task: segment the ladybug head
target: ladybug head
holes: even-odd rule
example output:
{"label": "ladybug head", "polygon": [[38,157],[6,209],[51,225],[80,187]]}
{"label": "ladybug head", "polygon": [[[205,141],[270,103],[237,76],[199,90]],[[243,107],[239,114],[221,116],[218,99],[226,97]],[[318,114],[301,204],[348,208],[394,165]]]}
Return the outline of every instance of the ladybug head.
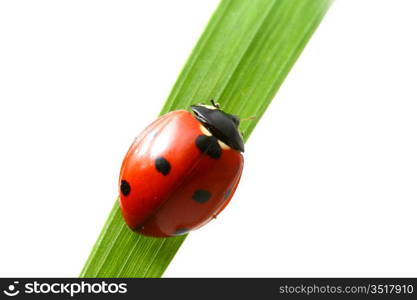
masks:
{"label": "ladybug head", "polygon": [[240,123],[240,119],[238,116],[226,113],[220,109],[218,104],[217,104],[212,101],[213,106],[204,104],[192,105],[191,108],[194,113],[196,119],[201,122],[203,126],[209,130],[211,134],[224,143],[237,151],[244,152],[244,144],[242,136],[238,128]]}

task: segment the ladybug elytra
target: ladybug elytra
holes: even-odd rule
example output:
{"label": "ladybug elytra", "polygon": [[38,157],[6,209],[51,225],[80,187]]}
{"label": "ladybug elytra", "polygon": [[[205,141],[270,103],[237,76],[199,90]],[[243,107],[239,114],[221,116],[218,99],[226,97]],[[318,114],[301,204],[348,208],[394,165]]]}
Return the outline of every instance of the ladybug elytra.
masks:
{"label": "ladybug elytra", "polygon": [[237,116],[226,113],[220,109],[218,105],[212,102],[213,106],[201,104],[191,106],[192,114],[186,110],[176,110],[161,116],[147,127],[135,140],[125,156],[121,169],[119,182],[121,211],[128,226],[133,230],[144,235],[156,237],[167,237],[185,234],[204,225],[214,218],[227,206],[235,191],[241,176],[244,162],[243,158],[244,146],[242,136],[238,129],[240,120]]}

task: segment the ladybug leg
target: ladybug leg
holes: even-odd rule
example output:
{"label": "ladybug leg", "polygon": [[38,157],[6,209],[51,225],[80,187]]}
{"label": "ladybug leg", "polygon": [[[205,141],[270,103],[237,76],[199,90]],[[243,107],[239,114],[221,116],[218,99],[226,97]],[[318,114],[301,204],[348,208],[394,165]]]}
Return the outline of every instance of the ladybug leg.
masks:
{"label": "ladybug leg", "polygon": [[250,116],[252,117],[241,118],[240,121],[242,121],[253,120],[257,118],[257,116]]}
{"label": "ladybug leg", "polygon": [[220,109],[220,104],[214,101],[214,99],[211,99],[210,101],[212,105],[218,109]]}

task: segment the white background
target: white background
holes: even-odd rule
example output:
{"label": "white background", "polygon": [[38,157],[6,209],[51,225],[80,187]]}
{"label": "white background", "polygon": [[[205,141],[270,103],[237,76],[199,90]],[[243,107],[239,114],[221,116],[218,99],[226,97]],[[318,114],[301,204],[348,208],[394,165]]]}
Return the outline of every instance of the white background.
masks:
{"label": "white background", "polygon": [[[168,276],[417,276],[417,154],[417,78],[416,1],[339,0],[333,6],[301,56],[247,144],[245,172],[239,188],[231,204],[216,221],[189,236],[166,272]],[[78,276],[116,198],[118,172],[123,157],[133,138],[157,115],[191,50],[216,6],[218,1],[83,1],[1,1],[0,6],[0,238],[0,276]]]}

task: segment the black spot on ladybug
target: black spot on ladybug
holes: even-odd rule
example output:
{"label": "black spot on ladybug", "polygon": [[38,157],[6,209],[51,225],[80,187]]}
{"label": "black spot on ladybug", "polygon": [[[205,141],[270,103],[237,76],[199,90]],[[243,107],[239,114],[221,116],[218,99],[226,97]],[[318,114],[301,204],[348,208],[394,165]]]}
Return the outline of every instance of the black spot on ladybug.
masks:
{"label": "black spot on ladybug", "polygon": [[224,199],[227,199],[230,195],[232,190],[230,187],[226,192],[224,196]]}
{"label": "black spot on ladybug", "polygon": [[125,180],[122,180],[121,183],[120,188],[121,192],[124,196],[128,196],[131,190],[130,184]]}
{"label": "black spot on ladybug", "polygon": [[176,230],[174,234],[175,235],[181,235],[185,234],[189,232],[189,229],[187,228],[180,228]]}
{"label": "black spot on ladybug", "polygon": [[199,135],[196,140],[195,142],[197,147],[198,147],[201,152],[205,153],[211,157],[215,159],[219,159],[221,155],[222,151],[222,150],[217,140],[214,136]]}
{"label": "black spot on ladybug", "polygon": [[192,197],[195,201],[199,203],[203,203],[207,202],[210,198],[211,197],[211,193],[209,191],[201,189],[195,191]]}
{"label": "black spot on ladybug", "polygon": [[171,166],[169,162],[163,157],[157,157],[155,161],[155,166],[158,171],[159,172],[163,174],[164,176],[168,175],[171,169]]}

